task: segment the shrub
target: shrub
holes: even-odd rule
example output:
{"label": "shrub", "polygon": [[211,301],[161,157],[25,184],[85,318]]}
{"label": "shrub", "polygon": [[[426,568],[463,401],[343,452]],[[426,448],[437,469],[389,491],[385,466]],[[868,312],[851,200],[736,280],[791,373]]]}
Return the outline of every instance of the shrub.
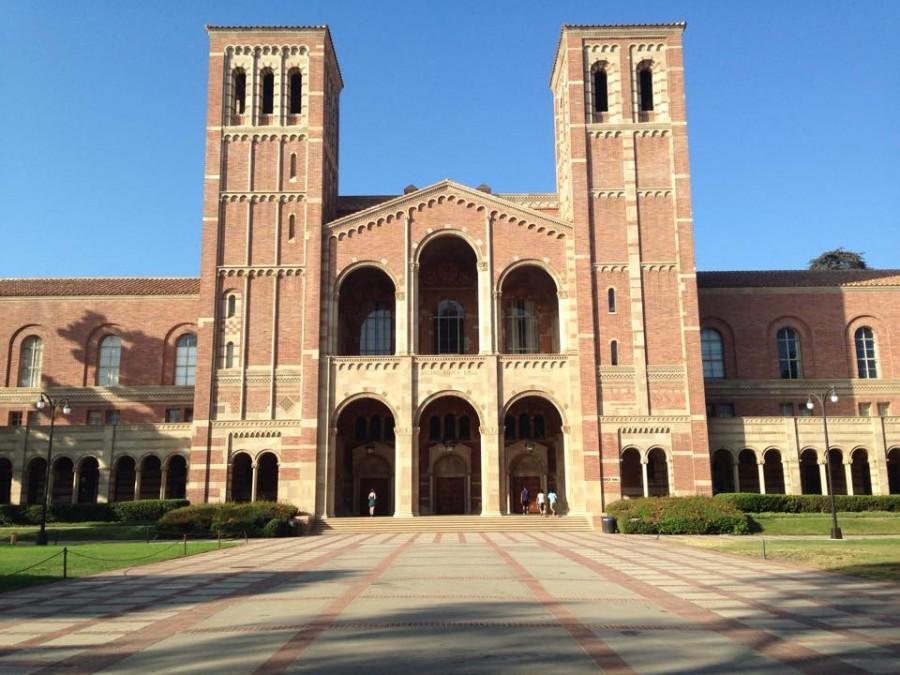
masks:
{"label": "shrub", "polygon": [[[732,504],[741,511],[747,513],[826,513],[831,511],[831,498],[827,495],[795,495],[740,493],[723,493],[715,496],[716,500]],[[835,495],[835,505],[837,510],[847,512],[882,511],[900,512],[900,495],[861,495],[857,496]]]}
{"label": "shrub", "polygon": [[726,501],[700,496],[694,497],[645,498],[617,501],[607,507],[607,512],[616,517],[619,530],[627,534],[747,534],[750,530],[749,518],[736,507]]}
{"label": "shrub", "polygon": [[25,521],[24,507],[19,505],[5,504],[0,505],[0,525],[10,525],[23,524]]}
{"label": "shrub", "polygon": [[[254,502],[249,503],[200,504],[176,509],[165,514],[158,521],[157,528],[163,535],[191,534],[197,536],[205,536],[219,534],[226,537],[261,536],[266,534],[265,529],[272,520],[288,522],[297,514],[298,509],[291,505],[273,502]],[[273,529],[280,527],[273,525]]]}
{"label": "shrub", "polygon": [[190,505],[186,499],[168,499],[162,500],[156,499],[154,500],[139,500],[123,502],[115,502],[110,505],[117,521],[129,524],[136,524],[155,523],[167,512]]}
{"label": "shrub", "polygon": [[220,504],[197,504],[174,509],[164,514],[157,522],[157,529],[161,534],[172,535],[190,534],[199,535],[206,535],[210,534],[213,520],[220,507]]}
{"label": "shrub", "polygon": [[265,537],[274,538],[289,537],[295,535],[295,529],[290,520],[279,518],[273,518],[267,522],[263,529],[263,534]]}

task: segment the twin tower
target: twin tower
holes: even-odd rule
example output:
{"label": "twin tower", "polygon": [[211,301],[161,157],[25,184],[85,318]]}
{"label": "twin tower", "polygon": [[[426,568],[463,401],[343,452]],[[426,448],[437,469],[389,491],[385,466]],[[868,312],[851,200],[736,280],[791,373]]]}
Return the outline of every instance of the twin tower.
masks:
{"label": "twin tower", "polygon": [[500,194],[447,181],[392,197],[338,196],[339,95],[344,83],[328,27],[211,27],[198,354],[189,495],[195,501],[235,498],[237,455],[250,457],[252,493],[258,493],[256,457],[274,454],[278,463],[275,489],[267,477],[267,492],[326,518],[359,512],[360,494],[377,485],[391,514],[507,513],[520,486],[555,487],[569,512],[596,516],[621,494],[621,453],[632,447],[640,451],[645,494],[707,494],[711,489],[700,348],[684,93],[681,23],[653,25],[563,26],[550,79],[555,132],[557,192]]}

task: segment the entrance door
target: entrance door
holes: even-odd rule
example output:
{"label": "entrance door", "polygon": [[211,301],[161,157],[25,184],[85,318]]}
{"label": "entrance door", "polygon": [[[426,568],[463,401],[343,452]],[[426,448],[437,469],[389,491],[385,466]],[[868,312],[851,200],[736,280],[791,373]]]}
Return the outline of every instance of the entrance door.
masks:
{"label": "entrance door", "polygon": [[541,488],[541,480],[539,476],[513,476],[511,479],[511,501],[514,513],[521,513],[522,511],[520,498],[523,487],[527,487],[529,492],[530,499],[528,513],[537,513],[538,509],[536,503],[537,494]]}
{"label": "entrance door", "polygon": [[444,515],[449,514],[465,514],[465,477],[437,477],[435,480],[435,491],[436,513]]}
{"label": "entrance door", "polygon": [[371,478],[361,477],[359,481],[359,510],[358,515],[369,515],[368,506],[368,496],[370,489],[374,489],[377,496],[375,512],[375,516],[390,516],[389,509],[391,499],[390,490],[390,478]]}

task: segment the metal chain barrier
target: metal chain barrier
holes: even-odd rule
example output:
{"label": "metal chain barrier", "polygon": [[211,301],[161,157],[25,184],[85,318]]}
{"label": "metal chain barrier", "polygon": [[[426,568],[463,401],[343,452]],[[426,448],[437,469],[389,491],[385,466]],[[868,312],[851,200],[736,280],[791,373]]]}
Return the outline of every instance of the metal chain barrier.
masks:
{"label": "metal chain barrier", "polygon": [[41,565],[59,556],[63,555],[63,551],[60,551],[39,562],[32,564],[27,567],[7,575],[5,576],[16,576]]}
{"label": "metal chain barrier", "polygon": [[100,562],[133,562],[150,559],[174,547],[182,544],[182,542],[177,542],[151,553],[150,555],[133,558],[126,558],[122,559],[118,558],[104,558],[81,553],[74,550],[69,550],[69,554],[72,555]]}

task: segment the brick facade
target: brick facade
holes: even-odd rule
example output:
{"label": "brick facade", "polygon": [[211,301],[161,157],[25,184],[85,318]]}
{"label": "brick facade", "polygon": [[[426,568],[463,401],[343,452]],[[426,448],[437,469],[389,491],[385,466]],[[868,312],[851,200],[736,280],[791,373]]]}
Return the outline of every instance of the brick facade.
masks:
{"label": "brick facade", "polygon": [[[171,481],[173,456],[189,465],[185,491],[194,502],[278,497],[325,518],[361,512],[369,488],[382,493],[380,512],[403,516],[438,513],[505,513],[516,510],[520,489],[556,489],[569,512],[595,516],[620,496],[709,493],[715,489],[810,491],[824,456],[817,418],[803,416],[807,394],[836,385],[840,400],[830,412],[849,491],[889,492],[900,464],[900,387],[893,349],[900,312],[900,282],[896,273],[697,273],[694,267],[681,25],[563,27],[550,80],[555,130],[557,193],[501,195],[448,180],[395,196],[337,196],[338,102],[343,82],[329,31],[324,27],[210,27],[207,135],[202,244],[199,280],[1,280],[3,367],[0,414],[10,424],[0,432],[0,500],[29,501],[44,488],[38,474],[47,439],[46,420],[26,415],[41,389],[69,399],[74,411],[60,420],[54,446],[75,468],[54,469],[52,480],[77,482],[88,457],[98,461],[97,500],[184,490]],[[803,377],[782,379],[777,342],[785,326],[797,331]],[[110,335],[120,339],[118,383],[98,382],[102,340]],[[856,329],[872,333],[877,378],[860,378],[856,360]],[[700,335],[720,335],[722,377],[705,378]],[[35,358],[27,339],[41,339],[40,381],[24,382],[22,359]],[[189,352],[196,360],[195,385],[176,383],[176,369]],[[196,335],[196,353],[175,346],[187,334]],[[91,499],[75,490],[61,499]]]}

